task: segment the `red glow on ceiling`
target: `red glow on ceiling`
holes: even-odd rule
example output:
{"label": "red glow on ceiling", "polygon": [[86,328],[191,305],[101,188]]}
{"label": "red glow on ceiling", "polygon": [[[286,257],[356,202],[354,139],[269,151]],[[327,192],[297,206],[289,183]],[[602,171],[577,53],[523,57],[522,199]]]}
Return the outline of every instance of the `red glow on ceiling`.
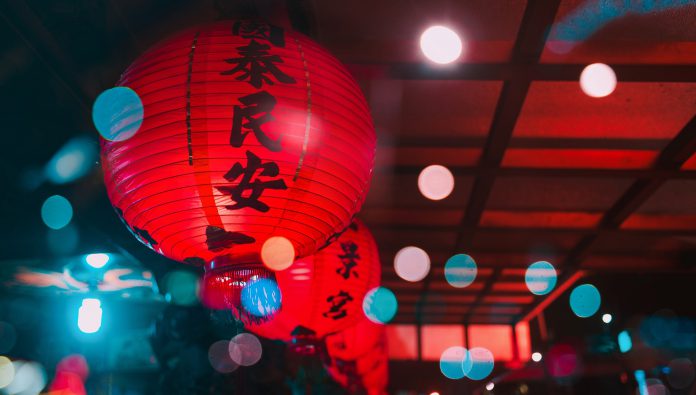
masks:
{"label": "red glow on ceiling", "polygon": [[683,164],[682,169],[685,170],[696,170],[696,154],[694,154]]}
{"label": "red glow on ceiling", "polygon": [[442,353],[448,348],[454,346],[465,346],[465,340],[464,327],[461,325],[425,325],[421,327],[421,339],[422,345],[421,354],[423,360],[439,361]]}
{"label": "red glow on ceiling", "polygon": [[660,152],[651,150],[622,150],[600,149],[541,149],[509,148],[506,153],[502,162],[502,167],[549,168],[570,168],[579,169],[583,168],[600,169],[642,169],[650,167]]}
{"label": "red glow on ceiling", "polygon": [[621,226],[622,229],[649,229],[656,230],[660,229],[679,230],[696,230],[696,215],[681,215],[659,214],[640,214],[636,213],[631,215]]}
{"label": "red glow on ceiling", "polygon": [[529,323],[527,322],[519,322],[515,327],[515,333],[517,342],[518,354],[518,358],[522,361],[527,361],[531,359],[531,343]]}
{"label": "red glow on ceiling", "polygon": [[414,325],[386,325],[386,335],[388,342],[388,351],[390,359],[417,359],[418,355],[417,344],[417,327]]}
{"label": "red glow on ceiling", "polygon": [[556,228],[593,228],[599,223],[602,213],[580,212],[554,211],[485,211],[480,221],[480,225],[484,227],[507,227],[526,228],[533,227]]}
{"label": "red glow on ceiling", "polygon": [[512,327],[508,325],[470,325],[468,328],[468,335],[469,339],[468,344],[469,348],[479,347],[483,347],[491,351],[496,361],[509,361],[513,359]]}

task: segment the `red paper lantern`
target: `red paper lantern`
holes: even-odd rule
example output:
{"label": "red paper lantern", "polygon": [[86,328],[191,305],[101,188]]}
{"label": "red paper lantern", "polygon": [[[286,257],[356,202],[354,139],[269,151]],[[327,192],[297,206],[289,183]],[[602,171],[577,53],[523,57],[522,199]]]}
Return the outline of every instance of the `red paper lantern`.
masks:
{"label": "red paper lantern", "polygon": [[[234,282],[239,280],[214,270],[207,273],[204,277],[205,300],[212,300],[209,304],[219,308],[230,308],[245,321],[246,329],[260,336],[288,342],[301,343],[301,348],[308,344],[314,345],[326,335],[337,332],[354,324],[361,319],[366,320],[362,308],[363,298],[368,291],[379,285],[381,270],[377,246],[371,234],[363,224],[356,220],[336,241],[313,256],[300,259],[287,269],[275,273],[282,298],[280,311],[270,317],[263,319],[255,319],[236,307],[241,304],[232,293]],[[250,305],[267,304],[262,300],[253,300]],[[258,274],[252,273],[249,277]]]}
{"label": "red paper lantern", "polygon": [[123,220],[140,241],[159,253],[177,261],[208,265],[208,269],[228,265],[258,265],[261,246],[270,236],[283,236],[291,242],[298,257],[310,255],[348,225],[364,200],[372,171],[376,140],[368,108],[360,89],[345,68],[323,48],[301,34],[256,21],[228,21],[188,30],[155,46],[134,62],[122,76],[119,85],[130,87],[139,95],[144,107],[143,124],[135,135],[124,141],[102,141],[102,159],[108,196]]}
{"label": "red paper lantern", "polygon": [[[343,359],[334,354],[329,351],[329,362],[325,367],[330,376],[338,383],[352,392],[359,392],[363,390],[370,394],[385,394],[388,381],[388,360],[386,332],[382,325],[378,329],[377,339],[373,343],[372,348],[355,359]],[[354,342],[348,343],[348,348],[355,346],[360,346],[363,340],[355,337]],[[370,332],[365,335],[374,335],[374,333]]]}
{"label": "red paper lantern", "polygon": [[349,361],[356,360],[376,348],[384,335],[384,326],[380,324],[375,323],[368,319],[363,317],[356,324],[337,333],[326,337],[325,341],[328,354],[333,358]]}

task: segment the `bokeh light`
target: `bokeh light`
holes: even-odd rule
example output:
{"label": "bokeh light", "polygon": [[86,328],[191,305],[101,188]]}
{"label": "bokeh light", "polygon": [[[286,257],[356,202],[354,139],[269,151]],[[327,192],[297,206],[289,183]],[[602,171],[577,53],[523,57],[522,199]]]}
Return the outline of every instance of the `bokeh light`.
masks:
{"label": "bokeh light", "polygon": [[418,247],[412,246],[408,246],[399,250],[395,256],[394,261],[394,268],[397,275],[406,281],[415,282],[419,281],[426,277],[430,269],[431,262],[427,252]]}
{"label": "bokeh light", "polygon": [[545,360],[547,369],[552,376],[556,378],[565,378],[573,375],[578,371],[579,363],[577,352],[573,347],[567,344],[556,344],[547,352]]}
{"label": "bokeh light", "polygon": [[8,353],[14,346],[17,339],[17,334],[15,329],[13,325],[4,321],[0,321],[0,354]]}
{"label": "bokeh light", "polygon": [[244,366],[251,366],[257,363],[261,359],[262,353],[262,346],[258,338],[252,334],[248,333],[242,333],[235,336],[229,343],[229,353],[232,360],[239,365]]}
{"label": "bokeh light", "polygon": [[487,389],[485,390],[492,391],[495,387],[495,383],[491,382],[489,382],[490,383],[487,383],[485,388]]}
{"label": "bokeh light", "polygon": [[532,361],[536,362],[540,362],[542,359],[542,354],[538,352],[533,352],[531,356]]}
{"label": "bokeh light", "polygon": [[471,256],[464,254],[456,254],[449,258],[445,264],[444,273],[446,281],[452,286],[458,288],[463,288],[468,286],[475,281],[477,274],[477,264]]}
{"label": "bokeh light", "polygon": [[573,289],[570,296],[570,307],[575,315],[581,318],[586,318],[592,316],[599,310],[601,303],[601,297],[599,291],[594,285],[588,284],[582,284]]}
{"label": "bokeh light", "polygon": [[632,340],[629,333],[627,333],[629,332],[624,330],[618,334],[618,342],[619,348],[622,353],[626,353],[632,349]]}
{"label": "bokeh light", "polygon": [[53,195],[46,199],[43,204],[41,210],[41,217],[46,226],[52,229],[57,230],[63,228],[69,224],[73,215],[73,210],[72,206],[68,200],[62,196],[58,195]]}
{"label": "bokeh light", "polygon": [[431,200],[441,200],[450,195],[454,188],[454,178],[451,172],[446,167],[439,165],[430,165],[422,170],[418,178],[418,186],[422,195]]}
{"label": "bokeh light", "polygon": [[613,317],[611,314],[606,313],[602,315],[602,321],[607,324],[608,324],[612,321]]}
{"label": "bokeh light", "polygon": [[449,28],[442,26],[432,26],[425,30],[420,37],[420,48],[424,55],[430,60],[438,64],[447,64],[453,62],[458,59],[461,55],[463,47],[461,39],[456,32]]}
{"label": "bokeh light", "polygon": [[455,380],[465,377],[465,373],[462,366],[464,361],[467,356],[467,352],[466,348],[458,346],[454,346],[448,348],[443,351],[440,357],[440,362],[439,364],[441,373],[447,378]]}
{"label": "bokeh light", "polygon": [[208,354],[208,359],[213,369],[220,373],[230,373],[237,369],[239,365],[232,359],[229,350],[229,341],[221,340],[214,343],[209,347]]}
{"label": "bokeh light", "polygon": [[167,274],[163,280],[164,288],[168,299],[174,304],[187,306],[196,304],[198,300],[199,288],[199,284],[198,277],[192,272],[180,270],[176,270]]}
{"label": "bokeh light", "polygon": [[85,257],[86,263],[90,266],[97,269],[102,268],[109,262],[110,258],[109,254],[101,253],[93,253],[95,254],[90,254]]}
{"label": "bokeh light", "polygon": [[143,122],[144,111],[142,101],[136,92],[127,87],[115,87],[104,91],[99,95],[94,103],[92,111],[92,116],[93,122],[97,130],[104,139],[112,141],[123,141],[128,139],[136,134]]}
{"label": "bokeh light", "polygon": [[241,300],[243,308],[249,313],[258,317],[267,317],[274,314],[280,309],[282,301],[281,291],[277,283],[271,279],[261,278],[247,283],[242,290],[241,295]]}
{"label": "bokeh light", "polygon": [[[463,368],[467,377],[473,380],[482,380],[489,376],[492,372],[494,367],[494,357],[491,351],[482,347],[474,347],[467,352],[467,357],[463,363]],[[471,368],[467,368],[469,364]]]}
{"label": "bokeh light", "polygon": [[696,377],[696,371],[691,360],[687,358],[678,358],[671,361],[668,366],[670,371],[667,375],[667,381],[674,389],[686,389],[691,385]]}
{"label": "bokeh light", "polygon": [[46,386],[46,375],[44,369],[39,363],[35,362],[14,361],[14,380],[4,388],[4,391],[9,394],[26,395],[37,395]]}
{"label": "bokeh light", "polygon": [[68,372],[76,374],[82,381],[86,380],[89,375],[89,366],[85,357],[79,354],[72,354],[64,357],[60,361],[56,366],[56,371],[63,372]]}
{"label": "bokeh light", "polygon": [[616,74],[610,66],[600,63],[594,63],[585,67],[582,72],[580,78],[580,86],[583,92],[589,96],[597,98],[605,97],[612,93],[615,89],[617,84]]}
{"label": "bokeh light", "polygon": [[79,308],[77,325],[81,332],[89,334],[98,332],[101,327],[103,313],[100,300],[95,298],[86,298],[82,300],[82,304]]}
{"label": "bokeh light", "polygon": [[650,378],[645,381],[645,386],[644,391],[641,391],[639,387],[636,392],[636,393],[640,395],[668,395],[671,393],[666,386],[662,382],[662,381],[656,378]]}
{"label": "bokeh light", "polygon": [[385,324],[392,320],[396,313],[398,308],[397,300],[393,292],[387,288],[383,287],[376,287],[367,293],[363,301],[363,310],[366,317],[372,322],[380,324]]}
{"label": "bokeh light", "polygon": [[14,379],[15,373],[13,364],[11,360],[4,356],[0,356],[0,389],[8,386]]}
{"label": "bokeh light", "polygon": [[73,138],[58,150],[46,165],[44,170],[46,178],[54,184],[65,184],[76,180],[86,175],[93,169],[98,158],[98,152],[97,143],[87,136]]}
{"label": "bokeh light", "polygon": [[555,288],[557,281],[557,273],[553,265],[546,261],[538,261],[530,265],[526,271],[525,276],[525,280],[527,287],[530,291],[532,293],[536,295],[545,295],[551,292]]}
{"label": "bokeh light", "polygon": [[293,245],[287,238],[280,236],[275,236],[267,239],[264,243],[261,250],[261,257],[265,266],[274,271],[281,271],[286,269],[291,266],[295,258],[295,251]]}

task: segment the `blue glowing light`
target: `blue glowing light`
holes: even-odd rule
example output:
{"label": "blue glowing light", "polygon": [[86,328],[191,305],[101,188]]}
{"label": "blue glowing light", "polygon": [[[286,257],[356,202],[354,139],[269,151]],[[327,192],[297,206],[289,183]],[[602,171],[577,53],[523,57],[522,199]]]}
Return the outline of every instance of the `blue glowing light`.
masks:
{"label": "blue glowing light", "polygon": [[618,342],[619,348],[622,353],[626,353],[630,351],[632,348],[632,340],[629,333],[627,331],[623,331],[618,334]]}
{"label": "blue glowing light", "polygon": [[532,293],[536,295],[545,295],[551,292],[555,288],[557,281],[557,274],[553,265],[546,261],[539,261],[530,265],[527,270],[525,276],[525,280],[527,287],[530,291]]}
{"label": "blue glowing light", "polygon": [[642,370],[637,370],[634,372],[634,376],[638,385],[639,394],[642,395],[649,395],[646,380],[646,376],[644,371]]}
{"label": "blue glowing light", "polygon": [[73,210],[69,201],[61,195],[53,195],[45,200],[41,209],[41,217],[46,226],[55,230],[61,229],[69,224],[73,215]]}
{"label": "blue glowing light", "polygon": [[463,288],[468,286],[475,281],[477,274],[477,264],[471,256],[464,254],[456,254],[447,260],[444,271],[447,282],[454,287],[459,288]]}
{"label": "blue glowing light", "polygon": [[102,322],[102,315],[101,300],[94,298],[84,298],[78,313],[78,327],[82,332],[87,334],[96,333],[101,328]]}
{"label": "blue glowing light", "polygon": [[467,377],[473,380],[483,380],[492,373],[494,366],[494,357],[491,351],[482,347],[475,347],[470,350],[462,364],[463,369]]}
{"label": "blue glowing light", "polygon": [[581,318],[586,318],[592,316],[599,310],[601,303],[601,297],[597,288],[590,284],[584,284],[577,287],[571,292],[570,299],[570,305],[572,310],[575,315]]}
{"label": "blue glowing light", "polygon": [[99,253],[89,254],[85,258],[86,263],[90,266],[97,269],[102,268],[109,262],[110,258],[109,254]]}
{"label": "blue glowing light", "polygon": [[63,184],[74,181],[87,174],[93,167],[98,157],[97,143],[88,137],[78,137],[70,140],[59,150],[53,156],[44,169],[47,179],[56,184]]}
{"label": "blue glowing light", "polygon": [[281,307],[282,297],[280,289],[276,282],[270,279],[262,278],[249,283],[242,289],[241,300],[243,308],[249,313],[258,317],[267,317],[278,311]]}
{"label": "blue glowing light", "polygon": [[397,300],[393,292],[387,288],[383,287],[378,287],[369,291],[366,295],[363,301],[363,309],[365,316],[373,322],[380,324],[385,324],[393,319],[397,311],[398,305]]}
{"label": "blue glowing light", "polygon": [[93,106],[92,116],[95,127],[104,139],[112,141],[124,141],[136,134],[142,124],[144,112],[142,101],[136,92],[127,87],[116,87],[104,91],[97,98]]}
{"label": "blue glowing light", "polygon": [[448,348],[441,354],[440,361],[440,371],[447,378],[455,380],[465,377],[465,372],[462,365],[464,360],[465,360],[468,352],[465,347],[454,346]]}

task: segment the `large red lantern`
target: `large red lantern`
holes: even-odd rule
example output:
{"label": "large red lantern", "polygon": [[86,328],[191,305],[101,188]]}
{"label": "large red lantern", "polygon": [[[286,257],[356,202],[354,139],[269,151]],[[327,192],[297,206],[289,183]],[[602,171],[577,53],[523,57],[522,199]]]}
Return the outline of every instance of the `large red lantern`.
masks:
{"label": "large red lantern", "polygon": [[[234,299],[233,285],[236,280],[225,273],[219,273],[213,269],[204,275],[205,300],[211,301],[210,305],[219,308],[230,308],[245,321],[246,329],[258,335],[266,338],[298,343],[303,347],[307,344],[314,346],[327,335],[337,332],[354,324],[361,319],[366,320],[362,308],[363,298],[368,291],[379,285],[381,271],[377,246],[372,236],[363,223],[355,220],[337,240],[313,256],[299,259],[286,270],[276,272],[277,285],[282,296],[279,311],[264,319],[256,319],[237,307],[244,304]],[[270,296],[265,292],[259,297],[249,303],[253,306],[269,304],[262,299]],[[248,279],[247,284],[255,281]]]}
{"label": "large red lantern", "polygon": [[372,171],[376,140],[368,108],[360,89],[345,68],[322,47],[301,34],[256,21],[229,21],[191,29],[157,45],[134,62],[122,76],[119,85],[131,88],[139,95],[144,107],[144,119],[137,133],[125,141],[102,141],[102,157],[108,196],[119,214],[138,239],[157,252],[177,261],[206,265],[207,269],[230,265],[258,269],[260,248],[271,236],[282,236],[291,242],[297,257],[309,256],[348,226],[364,200]]}

